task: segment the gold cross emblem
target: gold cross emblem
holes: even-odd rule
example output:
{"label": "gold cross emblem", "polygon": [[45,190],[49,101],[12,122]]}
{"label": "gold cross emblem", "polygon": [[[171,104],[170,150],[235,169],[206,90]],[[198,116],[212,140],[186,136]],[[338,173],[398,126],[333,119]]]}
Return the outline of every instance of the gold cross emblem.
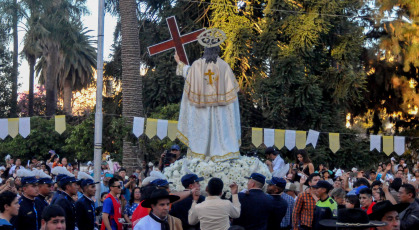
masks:
{"label": "gold cross emblem", "polygon": [[205,76],[208,76],[208,80],[210,85],[213,85],[213,80],[217,81],[218,79],[218,75],[214,80],[212,76],[216,73],[213,72],[209,69],[207,73],[204,73]]}

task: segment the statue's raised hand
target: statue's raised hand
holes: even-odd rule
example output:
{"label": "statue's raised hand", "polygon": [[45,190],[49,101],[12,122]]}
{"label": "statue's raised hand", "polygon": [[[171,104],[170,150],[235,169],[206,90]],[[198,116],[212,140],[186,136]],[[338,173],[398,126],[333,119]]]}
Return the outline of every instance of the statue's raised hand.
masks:
{"label": "statue's raised hand", "polygon": [[174,57],[174,58],[177,63],[180,64],[181,62],[179,57],[176,51]]}

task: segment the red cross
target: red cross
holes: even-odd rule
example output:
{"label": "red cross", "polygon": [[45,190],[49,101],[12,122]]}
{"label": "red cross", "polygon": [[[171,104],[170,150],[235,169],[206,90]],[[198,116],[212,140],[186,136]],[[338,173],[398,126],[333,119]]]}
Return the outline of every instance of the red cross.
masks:
{"label": "red cross", "polygon": [[166,19],[169,29],[171,35],[171,39],[152,46],[149,46],[148,49],[150,56],[169,50],[174,48],[176,51],[181,61],[188,65],[189,64],[185,50],[183,45],[193,42],[197,40],[197,36],[206,29],[201,29],[187,34],[181,35],[180,34],[178,26],[175,18],[176,17],[172,16]]}

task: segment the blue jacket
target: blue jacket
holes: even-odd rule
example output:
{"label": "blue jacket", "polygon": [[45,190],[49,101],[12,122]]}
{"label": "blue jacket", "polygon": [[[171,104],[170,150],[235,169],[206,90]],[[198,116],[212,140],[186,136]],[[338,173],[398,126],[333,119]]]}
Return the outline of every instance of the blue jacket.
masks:
{"label": "blue jacket", "polygon": [[62,192],[60,196],[56,199],[54,203],[51,203],[62,207],[65,213],[66,229],[69,230],[74,230],[77,225],[76,219],[77,213],[76,215],[75,202],[68,194],[64,192]]}
{"label": "blue jacket", "polygon": [[268,229],[270,229],[274,230],[280,228],[281,223],[283,219],[286,214],[288,205],[287,201],[280,196],[282,195],[272,195],[274,196],[270,196],[273,198],[274,202],[273,201],[275,211],[275,215],[272,216],[272,218],[269,218]]}
{"label": "blue jacket", "polygon": [[55,192],[54,192],[51,202],[51,204],[54,204],[55,202],[62,193],[62,191],[58,190]]}
{"label": "blue jacket", "polygon": [[83,195],[75,204],[76,208],[78,228],[80,230],[90,230],[94,229],[95,225],[95,213],[94,202],[90,199]]}
{"label": "blue jacket", "polygon": [[41,214],[39,203],[29,199],[24,196],[22,196],[19,200],[20,207],[19,210],[18,215],[17,217],[12,219],[12,224],[15,226],[16,230],[39,230],[41,226],[41,224],[42,212]]}
{"label": "blue jacket", "polygon": [[[170,215],[171,215],[178,218],[182,221],[182,225],[183,229],[188,229],[192,227],[195,227],[199,229],[199,222],[198,224],[193,226],[188,224],[188,212],[192,205],[192,200],[193,202],[192,196],[190,196],[172,205],[172,207],[170,211]],[[197,203],[201,203],[205,200],[205,196],[200,196],[197,202]]]}
{"label": "blue jacket", "polygon": [[[260,189],[252,189],[247,193],[239,193],[238,195],[241,206],[241,213],[239,218],[233,220],[233,225],[238,225],[243,227],[247,230],[264,230],[268,229],[268,221],[273,222],[273,218],[279,217],[278,210],[275,206],[274,199],[270,196],[266,194]],[[280,227],[279,223],[276,229]]]}
{"label": "blue jacket", "polygon": [[42,216],[42,213],[45,207],[49,206],[49,203],[44,199],[47,198],[41,195],[38,195],[35,199],[35,204],[36,202],[39,207],[39,212]]}

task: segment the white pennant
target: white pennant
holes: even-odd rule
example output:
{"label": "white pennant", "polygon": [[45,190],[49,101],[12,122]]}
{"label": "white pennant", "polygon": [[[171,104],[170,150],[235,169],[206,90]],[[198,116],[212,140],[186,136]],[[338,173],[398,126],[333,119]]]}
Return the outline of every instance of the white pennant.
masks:
{"label": "white pennant", "polygon": [[274,144],[274,129],[264,129],[264,143],[266,147],[272,147]]}
{"label": "white pennant", "polygon": [[26,138],[30,133],[30,117],[25,117],[23,118],[19,118],[19,134],[24,138]]}
{"label": "white pennant", "polygon": [[286,146],[288,150],[292,150],[295,146],[296,142],[296,131],[294,130],[286,130],[285,133],[285,146]]}
{"label": "white pennant", "polygon": [[312,144],[315,149],[316,147],[318,140],[320,132],[313,130],[310,129],[307,137],[306,146],[309,144]]}
{"label": "white pennant", "polygon": [[394,152],[400,156],[405,152],[405,137],[403,136],[394,136]]}
{"label": "white pennant", "polygon": [[379,135],[370,135],[370,151],[374,151],[372,150],[377,149],[378,152],[381,152],[381,136]]}
{"label": "white pennant", "polygon": [[145,119],[142,117],[134,117],[133,124],[133,133],[137,138],[143,134],[144,132],[144,123]]}
{"label": "white pennant", "polygon": [[8,119],[0,119],[0,139],[5,139],[8,135]]}
{"label": "white pennant", "polygon": [[160,118],[157,122],[157,135],[161,140],[165,138],[167,136],[168,126],[168,120],[160,120]]}

